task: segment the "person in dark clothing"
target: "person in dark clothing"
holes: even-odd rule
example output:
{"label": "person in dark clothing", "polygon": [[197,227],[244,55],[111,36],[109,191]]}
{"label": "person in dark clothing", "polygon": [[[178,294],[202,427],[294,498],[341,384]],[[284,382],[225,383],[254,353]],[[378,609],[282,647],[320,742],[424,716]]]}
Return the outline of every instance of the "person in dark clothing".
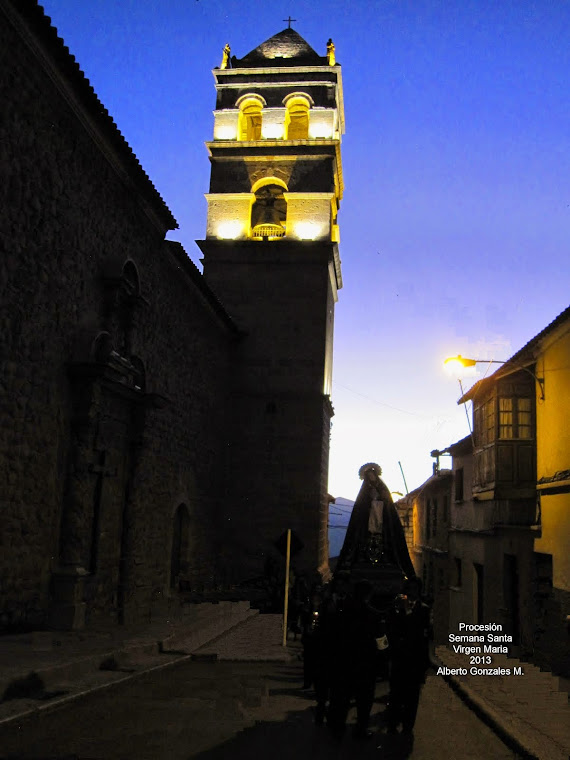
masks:
{"label": "person in dark clothing", "polygon": [[328,586],[323,589],[321,603],[318,609],[318,620],[314,632],[314,637],[310,645],[313,660],[311,667],[316,701],[315,722],[318,726],[323,724],[327,711],[327,704],[330,698],[332,672],[337,654],[336,635],[336,621],[338,616],[344,609],[350,590],[350,579],[346,573],[339,573]]}
{"label": "person in dark clothing", "polygon": [[402,723],[402,733],[412,735],[416,717],[421,689],[429,666],[429,640],[431,635],[430,608],[421,601],[421,579],[414,577],[406,580],[403,594],[398,596],[388,615],[387,629],[390,657],[390,693],[387,714],[389,733],[397,733],[398,726]]}
{"label": "person in dark clothing", "polygon": [[349,571],[355,563],[362,563],[371,565],[398,568],[405,577],[413,577],[415,573],[409,554],[399,516],[393,502],[390,491],[380,477],[382,470],[377,463],[367,463],[360,468],[359,475],[363,482],[352,511],[344,542],[337,563],[337,570]]}
{"label": "person in dark clothing", "polygon": [[320,650],[322,647],[322,641],[321,630],[319,624],[319,619],[322,603],[322,595],[318,589],[314,589],[305,603],[301,606],[299,615],[301,634],[301,639],[303,646],[303,689],[310,689],[318,679],[316,675],[317,664],[320,658]]}
{"label": "person in dark clothing", "polygon": [[310,591],[307,579],[304,575],[296,575],[289,594],[288,613],[288,632],[293,633],[295,642],[297,639],[297,635],[303,633],[303,618],[310,602]]}
{"label": "person in dark clothing", "polygon": [[355,738],[368,738],[372,734],[367,730],[374,698],[376,678],[377,638],[382,634],[380,613],[368,603],[372,593],[372,584],[363,578],[356,583],[352,594],[347,598],[343,607],[334,614],[331,621],[331,630],[334,642],[334,665],[331,671],[331,690],[328,722],[334,735],[340,738],[344,734],[351,698],[355,698],[357,713],[357,721],[354,731]]}

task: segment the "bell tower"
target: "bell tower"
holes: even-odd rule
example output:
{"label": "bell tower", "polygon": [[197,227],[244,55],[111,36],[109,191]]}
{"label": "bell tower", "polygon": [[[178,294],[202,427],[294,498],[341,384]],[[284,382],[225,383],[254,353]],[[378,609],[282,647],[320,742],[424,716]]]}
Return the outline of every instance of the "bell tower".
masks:
{"label": "bell tower", "polygon": [[207,143],[211,165],[206,238],[197,242],[203,254],[204,277],[243,333],[236,350],[233,378],[233,418],[228,421],[230,442],[227,503],[223,521],[228,531],[224,538],[238,578],[261,572],[267,557],[275,552],[275,541],[290,527],[304,546],[293,558],[296,570],[317,570],[328,575],[328,462],[330,429],[334,307],[342,284],[337,216],[343,188],[340,146],[344,125],[341,67],[335,62],[334,46],[329,39],[326,56],[319,56],[295,30],[287,27],[240,59],[230,56],[229,46],[225,47],[221,66],[213,71],[217,93],[213,140]]}

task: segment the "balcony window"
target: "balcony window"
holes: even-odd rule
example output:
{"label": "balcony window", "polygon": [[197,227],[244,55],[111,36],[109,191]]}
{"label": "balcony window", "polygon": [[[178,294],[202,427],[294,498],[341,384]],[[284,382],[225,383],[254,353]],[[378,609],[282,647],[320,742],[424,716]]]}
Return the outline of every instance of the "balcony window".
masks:
{"label": "balcony window", "polygon": [[513,439],[513,415],[514,399],[510,398],[499,398],[499,439]]}
{"label": "balcony window", "polygon": [[483,406],[481,412],[482,416],[481,423],[481,444],[484,445],[491,443],[495,440],[495,400],[490,398]]}
{"label": "balcony window", "polygon": [[531,439],[533,436],[532,421],[532,403],[530,398],[518,398],[518,437],[524,439]]}
{"label": "balcony window", "polygon": [[533,435],[532,412],[532,402],[530,398],[512,397],[499,397],[499,437],[501,440],[518,439],[532,439]]}
{"label": "balcony window", "polygon": [[496,436],[495,429],[495,399],[491,398],[479,407],[475,409],[475,430],[477,437],[479,446],[484,446],[493,442]]}

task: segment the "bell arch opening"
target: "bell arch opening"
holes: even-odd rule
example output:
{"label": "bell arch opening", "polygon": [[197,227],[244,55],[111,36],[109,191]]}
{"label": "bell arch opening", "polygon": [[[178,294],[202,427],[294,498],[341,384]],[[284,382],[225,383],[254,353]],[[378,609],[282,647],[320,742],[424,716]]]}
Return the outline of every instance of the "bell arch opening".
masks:
{"label": "bell arch opening", "polygon": [[303,93],[293,93],[283,100],[286,107],[285,132],[287,140],[306,140],[309,136],[309,111],[312,104],[312,99]]}
{"label": "bell arch opening", "polygon": [[264,99],[259,96],[251,95],[246,95],[239,99],[236,104],[239,108],[238,129],[238,140],[243,141],[252,141],[261,140],[262,124],[262,109],[265,104]]}
{"label": "bell arch opening", "polygon": [[251,216],[252,239],[274,239],[283,237],[286,231],[287,203],[284,196],[284,188],[280,185],[272,182],[259,186],[255,193],[255,199],[252,205]]}

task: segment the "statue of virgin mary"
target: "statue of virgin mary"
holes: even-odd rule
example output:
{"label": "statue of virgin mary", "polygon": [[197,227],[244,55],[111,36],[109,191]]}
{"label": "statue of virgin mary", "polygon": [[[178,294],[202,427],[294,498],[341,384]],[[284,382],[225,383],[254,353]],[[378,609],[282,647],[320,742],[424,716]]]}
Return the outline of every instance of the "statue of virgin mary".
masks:
{"label": "statue of virgin mary", "polygon": [[393,502],[390,491],[380,477],[382,470],[377,463],[367,463],[360,468],[359,475],[363,482],[353,508],[342,549],[336,567],[336,571],[349,571],[355,565],[368,565],[372,567],[386,567],[399,568],[405,577],[409,578],[416,575],[410,558],[399,516]]}

